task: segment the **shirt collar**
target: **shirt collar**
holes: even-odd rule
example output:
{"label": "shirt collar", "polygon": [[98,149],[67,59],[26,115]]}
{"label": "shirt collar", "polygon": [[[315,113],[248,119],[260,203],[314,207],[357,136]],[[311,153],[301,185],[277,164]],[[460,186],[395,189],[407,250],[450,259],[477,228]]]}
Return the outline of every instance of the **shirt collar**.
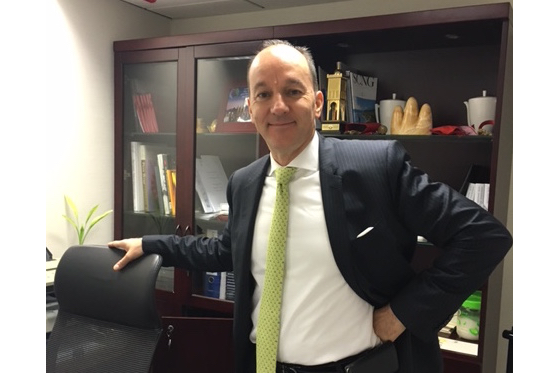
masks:
{"label": "shirt collar", "polygon": [[[318,171],[318,160],[319,140],[317,132],[315,131],[312,141],[308,144],[298,156],[290,162],[287,166],[295,167],[299,169],[305,169],[311,171]],[[271,176],[277,168],[282,168],[270,155],[271,164],[268,172],[268,176]]]}

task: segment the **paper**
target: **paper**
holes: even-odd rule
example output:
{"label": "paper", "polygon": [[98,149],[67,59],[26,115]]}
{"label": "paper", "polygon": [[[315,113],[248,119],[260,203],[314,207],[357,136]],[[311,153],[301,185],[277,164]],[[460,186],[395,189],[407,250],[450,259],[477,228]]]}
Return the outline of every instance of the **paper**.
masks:
{"label": "paper", "polygon": [[218,156],[202,155],[201,157],[196,159],[196,182],[195,186],[205,213],[217,212],[221,211],[221,206],[227,203],[226,192],[228,180],[220,160]]}

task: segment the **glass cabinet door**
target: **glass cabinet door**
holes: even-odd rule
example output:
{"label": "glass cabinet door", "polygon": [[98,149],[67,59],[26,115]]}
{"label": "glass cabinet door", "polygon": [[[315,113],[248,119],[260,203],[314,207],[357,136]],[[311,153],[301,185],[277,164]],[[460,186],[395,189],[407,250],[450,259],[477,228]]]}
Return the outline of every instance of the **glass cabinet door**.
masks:
{"label": "glass cabinet door", "polygon": [[[259,157],[259,136],[250,119],[247,104],[248,93],[246,75],[251,51],[246,56],[201,58],[196,60],[197,99],[196,104],[196,155],[195,166],[196,170],[195,183],[196,194],[194,203],[195,213],[196,233],[210,237],[219,235],[228,220],[228,206],[226,198],[226,188],[228,179],[234,171],[247,165]],[[193,273],[193,293],[207,297],[233,301],[233,277],[231,273]]]}
{"label": "glass cabinet door", "polygon": [[[178,65],[177,60],[158,62],[122,63],[122,108],[122,152],[123,166],[122,199],[122,237],[141,237],[145,235],[175,233],[175,221],[176,211],[175,197],[176,193],[176,139],[177,117],[177,75]],[[156,285],[157,289],[174,292],[174,268],[162,268]]]}

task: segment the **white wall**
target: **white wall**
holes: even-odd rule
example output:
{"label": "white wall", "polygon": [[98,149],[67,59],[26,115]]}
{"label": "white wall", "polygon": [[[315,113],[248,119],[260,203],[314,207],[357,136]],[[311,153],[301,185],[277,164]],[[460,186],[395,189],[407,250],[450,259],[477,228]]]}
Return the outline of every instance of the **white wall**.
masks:
{"label": "white wall", "polygon": [[[75,231],[61,216],[67,213],[63,195],[68,194],[77,205],[82,222],[91,207],[99,203],[98,213],[112,209],[114,197],[114,121],[113,94],[114,90],[113,69],[113,41],[169,34],[170,21],[123,2],[114,0],[49,0],[48,25],[48,53],[46,57],[48,114],[43,120],[48,128],[46,140],[48,150],[45,155],[48,167],[45,177],[46,187],[46,246],[58,257],[70,246],[78,243]],[[85,242],[104,244],[113,239],[113,214],[95,225]]]}

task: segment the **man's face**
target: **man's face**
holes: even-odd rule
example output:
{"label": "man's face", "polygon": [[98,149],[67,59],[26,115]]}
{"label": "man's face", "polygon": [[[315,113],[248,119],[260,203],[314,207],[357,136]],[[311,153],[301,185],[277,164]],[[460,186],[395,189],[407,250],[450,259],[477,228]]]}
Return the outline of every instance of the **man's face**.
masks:
{"label": "man's face", "polygon": [[250,92],[249,107],[252,121],[265,140],[275,160],[282,165],[286,165],[304,149],[313,137],[315,129],[315,119],[320,117],[323,100],[323,93],[314,91],[308,65],[303,55],[292,47],[281,45],[275,45],[260,52],[254,60],[249,70],[248,79]]}

